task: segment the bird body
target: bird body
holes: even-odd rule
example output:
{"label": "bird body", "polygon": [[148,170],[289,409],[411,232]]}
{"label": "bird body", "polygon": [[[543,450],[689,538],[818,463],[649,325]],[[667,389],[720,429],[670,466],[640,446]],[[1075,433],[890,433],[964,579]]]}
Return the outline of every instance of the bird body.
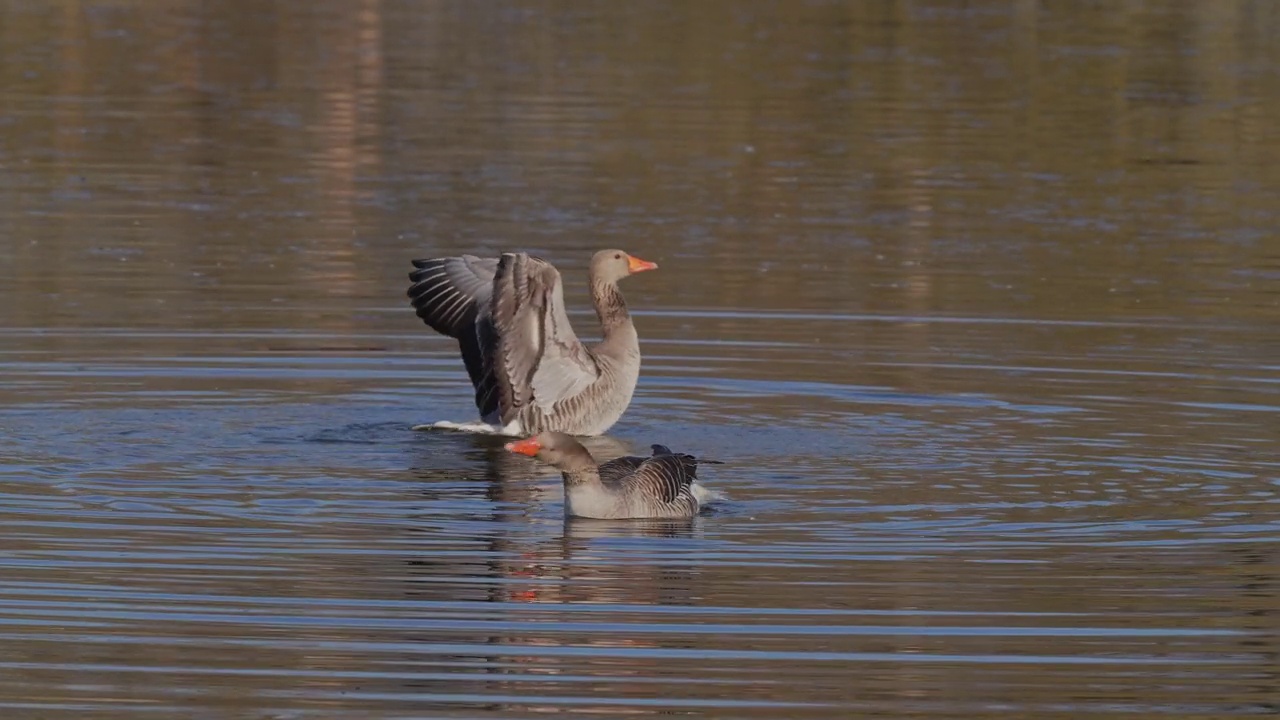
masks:
{"label": "bird body", "polygon": [[604,339],[590,347],[579,340],[569,322],[560,274],[549,262],[525,253],[504,253],[498,258],[479,258],[472,255],[416,260],[408,294],[418,316],[436,331],[456,339],[475,392],[475,402],[483,421],[507,434],[524,435],[553,430],[577,435],[601,435],[619,419],[632,399],[641,364],[638,336],[617,283],[622,277],[658,267],[619,250],[603,250],[593,256],[588,273],[592,301],[601,324]]}
{"label": "bird body", "polygon": [[603,519],[690,518],[699,514],[700,502],[696,475],[698,460],[692,455],[674,452],[662,445],[654,445],[651,457],[624,456],[598,465],[584,446],[568,435],[555,432],[543,432],[533,437],[505,445],[509,451],[532,456],[557,468],[562,474],[565,492],[565,512],[567,516]]}

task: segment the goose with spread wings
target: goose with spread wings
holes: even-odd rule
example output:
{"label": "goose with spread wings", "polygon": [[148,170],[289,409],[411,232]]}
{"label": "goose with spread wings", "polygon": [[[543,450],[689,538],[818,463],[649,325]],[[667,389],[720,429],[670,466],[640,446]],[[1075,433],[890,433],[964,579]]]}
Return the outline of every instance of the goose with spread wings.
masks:
{"label": "goose with spread wings", "polygon": [[517,436],[553,431],[585,436],[601,435],[621,417],[631,400],[638,377],[641,360],[637,333],[617,282],[636,272],[656,269],[657,265],[616,250],[601,250],[592,256],[588,275],[592,301],[602,327],[603,339],[590,347],[580,342],[568,320],[560,274],[548,261],[523,253],[505,253],[497,258],[481,258],[471,255],[415,260],[408,295],[417,315],[434,330],[456,339],[475,392],[475,402],[482,418],[482,425],[439,422],[432,426],[484,431]]}
{"label": "goose with spread wings", "polygon": [[565,515],[572,517],[607,519],[659,519],[692,518],[698,514],[702,503],[714,495],[697,482],[698,459],[691,455],[673,452],[663,445],[652,445],[652,457],[624,456],[598,465],[587,449],[572,437],[561,433],[545,432],[523,440],[505,444],[508,451],[533,457],[554,467],[562,473],[565,493]]}

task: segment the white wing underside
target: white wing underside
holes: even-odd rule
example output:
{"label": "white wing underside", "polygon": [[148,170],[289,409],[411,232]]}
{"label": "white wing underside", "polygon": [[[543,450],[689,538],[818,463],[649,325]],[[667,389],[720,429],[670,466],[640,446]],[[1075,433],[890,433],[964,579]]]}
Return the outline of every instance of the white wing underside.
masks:
{"label": "white wing underside", "polygon": [[582,345],[569,325],[560,294],[560,289],[558,285],[545,312],[546,316],[542,337],[541,359],[531,379],[533,402],[546,413],[551,412],[555,403],[578,395],[589,387],[598,377],[598,370],[595,363]]}
{"label": "white wing underside", "polygon": [[[515,324],[522,330],[502,337],[508,351],[501,354],[509,360],[508,375],[514,382],[521,377],[528,378],[527,394],[516,389],[516,397],[525,396],[544,413],[551,413],[556,404],[579,395],[592,385],[599,377],[599,370],[594,359],[578,339],[570,323],[564,302],[562,283],[558,272],[549,264],[540,262],[529,266],[529,276],[521,283],[529,292],[542,296],[529,298],[529,302],[517,301]],[[532,373],[528,373],[528,365],[533,365]]]}

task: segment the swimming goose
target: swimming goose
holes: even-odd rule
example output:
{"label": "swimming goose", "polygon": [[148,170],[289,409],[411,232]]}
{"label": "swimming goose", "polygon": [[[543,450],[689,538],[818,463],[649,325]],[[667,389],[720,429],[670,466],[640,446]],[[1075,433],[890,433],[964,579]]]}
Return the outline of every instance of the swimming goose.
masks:
{"label": "swimming goose", "polygon": [[565,495],[565,512],[566,516],[604,519],[691,518],[699,514],[700,496],[708,493],[695,483],[698,460],[690,454],[674,453],[663,445],[652,445],[653,455],[647,458],[624,456],[599,465],[583,445],[568,435],[556,432],[543,432],[534,437],[505,444],[507,450],[539,459],[562,472]]}
{"label": "swimming goose", "polygon": [[560,273],[548,261],[522,253],[504,253],[498,258],[479,258],[471,255],[415,260],[408,295],[418,316],[432,329],[458,340],[463,360],[475,390],[475,402],[486,428],[439,422],[434,426],[481,430],[520,437],[550,430],[585,436],[602,434],[620,418],[633,396],[641,361],[637,334],[617,282],[632,274],[657,268],[657,264],[635,258],[620,250],[601,250],[591,258],[588,275],[592,301],[602,327],[603,340],[589,347],[580,342],[570,325],[564,302]]}

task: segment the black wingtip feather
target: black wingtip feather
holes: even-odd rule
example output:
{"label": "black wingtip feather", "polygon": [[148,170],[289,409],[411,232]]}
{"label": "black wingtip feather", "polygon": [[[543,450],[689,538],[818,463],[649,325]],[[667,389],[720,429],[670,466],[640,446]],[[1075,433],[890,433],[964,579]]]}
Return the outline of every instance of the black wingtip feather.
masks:
{"label": "black wingtip feather", "polygon": [[458,339],[470,328],[475,317],[476,305],[474,299],[458,288],[449,273],[448,258],[413,260],[417,269],[408,275],[412,283],[406,293],[418,316],[429,326],[438,332]]}

